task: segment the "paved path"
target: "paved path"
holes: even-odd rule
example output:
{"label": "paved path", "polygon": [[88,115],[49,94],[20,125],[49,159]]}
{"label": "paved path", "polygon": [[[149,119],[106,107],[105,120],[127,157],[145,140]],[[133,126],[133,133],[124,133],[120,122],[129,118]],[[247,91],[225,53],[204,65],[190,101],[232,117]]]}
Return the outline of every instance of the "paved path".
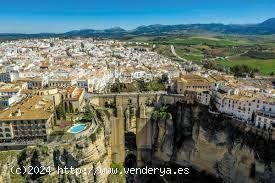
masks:
{"label": "paved path", "polygon": [[184,61],[185,62],[189,62],[189,61],[181,57],[177,54],[175,50],[174,45],[172,45],[170,46],[172,54],[180,60]]}

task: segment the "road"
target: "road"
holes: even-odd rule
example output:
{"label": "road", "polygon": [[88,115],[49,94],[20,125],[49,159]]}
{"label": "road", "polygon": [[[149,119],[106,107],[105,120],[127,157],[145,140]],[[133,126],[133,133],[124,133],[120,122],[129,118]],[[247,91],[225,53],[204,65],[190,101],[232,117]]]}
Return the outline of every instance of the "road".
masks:
{"label": "road", "polygon": [[[172,54],[177,58],[182,61],[186,63],[188,66],[188,67],[192,66],[191,67],[197,68],[197,70],[200,70],[204,72],[205,70],[206,72],[206,69],[202,67],[201,67],[198,65],[194,63],[193,62],[181,57],[177,54],[175,50],[174,45],[172,45],[170,46]],[[208,69],[207,69],[207,70],[211,71]]]}
{"label": "road", "polygon": [[175,50],[174,45],[172,45],[170,46],[172,54],[180,60],[182,60],[182,61],[190,63],[191,62],[181,57],[177,54]]}

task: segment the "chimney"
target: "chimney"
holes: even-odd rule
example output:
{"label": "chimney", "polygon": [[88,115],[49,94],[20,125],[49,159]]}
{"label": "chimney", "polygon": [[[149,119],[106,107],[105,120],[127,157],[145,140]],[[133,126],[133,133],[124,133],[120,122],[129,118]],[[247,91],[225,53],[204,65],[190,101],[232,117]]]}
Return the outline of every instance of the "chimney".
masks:
{"label": "chimney", "polygon": [[20,109],[17,109],[17,116],[21,116],[22,114]]}

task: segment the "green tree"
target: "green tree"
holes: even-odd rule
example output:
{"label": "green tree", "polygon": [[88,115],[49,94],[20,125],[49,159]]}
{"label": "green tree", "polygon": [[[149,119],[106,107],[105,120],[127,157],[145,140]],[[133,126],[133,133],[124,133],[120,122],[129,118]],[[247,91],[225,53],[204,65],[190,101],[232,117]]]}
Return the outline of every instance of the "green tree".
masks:
{"label": "green tree", "polygon": [[143,79],[138,79],[140,80],[137,80],[138,89],[140,92],[144,91],[148,91],[146,87],[146,85]]}
{"label": "green tree", "polygon": [[218,63],[213,61],[206,60],[203,62],[203,66],[207,69],[211,69],[216,70],[223,72],[226,71],[226,68],[222,65]]}
{"label": "green tree", "polygon": [[121,93],[119,92],[121,92],[123,88],[123,84],[118,81],[120,80],[116,79],[114,83],[111,85],[111,90],[110,88],[111,92]]}
{"label": "green tree", "polygon": [[59,105],[56,110],[57,119],[59,120],[63,119],[64,121],[66,118],[66,112],[63,106],[64,105]]}
{"label": "green tree", "polygon": [[152,118],[156,120],[159,119],[167,119],[169,117],[169,113],[167,107],[162,106],[162,107],[155,109],[155,110],[152,114]]}
{"label": "green tree", "polygon": [[81,121],[85,123],[87,122],[91,122],[93,118],[94,114],[93,116],[93,112],[90,106],[88,105],[87,104],[84,108],[84,113],[82,118]]}
{"label": "green tree", "polygon": [[154,80],[147,83],[147,87],[146,85],[148,91],[156,91],[165,90],[165,86],[161,81],[159,78],[158,80]]}
{"label": "green tree", "polygon": [[168,74],[166,73],[164,74],[162,74],[161,78],[161,82],[165,84],[168,83],[169,79]]}
{"label": "green tree", "polygon": [[243,64],[241,65],[236,65],[232,67],[231,68],[231,72],[235,75],[233,76],[240,77],[245,77],[247,76],[254,77],[257,72],[258,74],[259,70],[257,68],[253,68],[247,65]]}
{"label": "green tree", "polygon": [[94,133],[92,133],[89,138],[90,138],[90,140],[94,143],[96,140],[96,134]]}

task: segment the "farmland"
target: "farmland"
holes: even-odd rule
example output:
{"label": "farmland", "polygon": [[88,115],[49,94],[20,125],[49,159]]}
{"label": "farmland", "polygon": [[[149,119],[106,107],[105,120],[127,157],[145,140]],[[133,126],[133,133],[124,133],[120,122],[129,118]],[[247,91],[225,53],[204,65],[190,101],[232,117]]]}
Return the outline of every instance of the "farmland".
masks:
{"label": "farmland", "polygon": [[220,60],[217,62],[225,66],[230,67],[234,66],[235,65],[240,65],[244,64],[254,68],[259,69],[260,73],[265,74],[263,75],[268,75],[272,73],[272,72],[275,73],[275,59],[268,59],[266,60],[256,59],[248,57],[236,56],[238,57],[232,57],[226,61],[222,60]]}
{"label": "farmland", "polygon": [[269,75],[275,72],[275,36],[261,36],[249,36],[251,37],[243,36],[217,36],[213,35],[199,36],[184,35],[180,36],[163,37],[159,38],[149,39],[148,42],[156,46],[154,50],[177,61],[173,56],[170,51],[170,45],[174,45],[176,53],[181,57],[193,62],[199,64],[203,65],[206,60],[210,60],[226,68],[230,68],[236,65],[247,65],[251,67],[259,70],[259,74],[264,75]]}

